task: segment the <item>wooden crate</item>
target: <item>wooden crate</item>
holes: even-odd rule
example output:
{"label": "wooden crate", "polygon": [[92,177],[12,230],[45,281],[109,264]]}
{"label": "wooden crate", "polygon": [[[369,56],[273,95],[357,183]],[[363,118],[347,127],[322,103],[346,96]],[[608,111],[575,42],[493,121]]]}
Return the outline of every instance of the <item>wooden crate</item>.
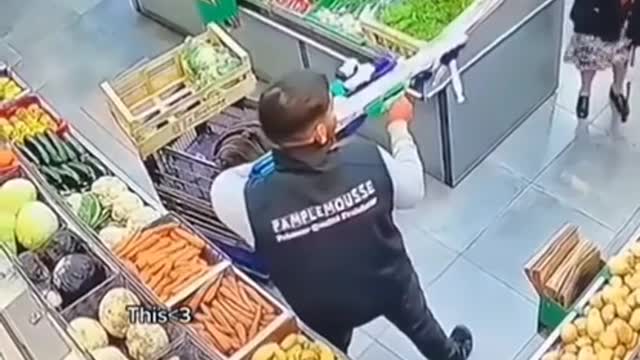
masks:
{"label": "wooden crate", "polygon": [[196,88],[191,82],[186,70],[183,66],[181,54],[184,45],[180,45],[155,59],[129,71],[113,81],[101,84],[101,88],[107,97],[110,110],[117,123],[136,145],[144,159],[184,133],[252,92],[257,82],[251,71],[251,66],[248,54],[217,25],[209,24],[206,32],[195,38],[214,44],[225,46],[241,61],[241,65],[222,78],[218,83],[201,89]]}
{"label": "wooden crate", "polygon": [[377,46],[403,57],[408,58],[416,54],[418,51],[427,47],[435,47],[436,44],[446,42],[451,33],[463,28],[465,33],[469,34],[480,23],[494,11],[504,0],[476,0],[455,19],[435,38],[428,42],[416,39],[411,36],[394,29],[376,20],[376,12],[370,12],[361,16],[362,31],[370,44]]}

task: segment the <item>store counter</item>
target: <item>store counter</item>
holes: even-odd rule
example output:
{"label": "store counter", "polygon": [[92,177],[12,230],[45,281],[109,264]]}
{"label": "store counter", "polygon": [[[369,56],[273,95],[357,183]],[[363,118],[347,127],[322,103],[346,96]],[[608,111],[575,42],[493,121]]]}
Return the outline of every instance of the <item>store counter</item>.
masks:
{"label": "store counter", "polygon": [[[416,120],[412,127],[427,173],[454,187],[524,120],[556,91],[558,84],[564,5],[562,0],[506,0],[503,4],[473,32],[467,45],[458,59],[467,100],[461,104],[457,103],[447,74],[429,86],[428,99],[419,99],[416,106]],[[276,9],[267,9],[255,0],[245,0],[241,3],[240,26],[231,30],[232,35],[250,52],[257,75],[267,82],[289,71],[306,68],[324,73],[332,78],[337,67],[347,58],[370,59],[376,55],[374,50],[355,46],[303,21],[298,17]],[[134,0],[140,3],[140,11],[177,30],[198,32],[201,28],[193,10],[169,11],[178,7],[194,7],[189,0],[177,5],[175,1],[163,0]],[[387,146],[388,140],[382,123],[370,121],[360,130],[362,135]],[[173,6],[160,5],[173,2]]]}

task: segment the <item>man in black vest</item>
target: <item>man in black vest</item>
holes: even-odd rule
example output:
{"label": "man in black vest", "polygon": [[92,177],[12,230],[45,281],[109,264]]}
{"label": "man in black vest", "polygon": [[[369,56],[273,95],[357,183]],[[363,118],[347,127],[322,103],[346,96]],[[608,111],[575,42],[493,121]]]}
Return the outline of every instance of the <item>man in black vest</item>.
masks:
{"label": "man in black vest", "polygon": [[448,338],[428,307],[417,276],[405,249],[401,235],[393,220],[393,210],[414,206],[424,195],[423,168],[412,136],[408,130],[408,122],[413,116],[412,104],[404,98],[391,107],[389,114],[388,132],[391,140],[391,153],[371,142],[354,139],[342,144],[336,144],[336,121],[327,80],[323,75],[303,71],[290,74],[274,84],[261,95],[258,110],[260,122],[266,135],[277,147],[266,156],[256,162],[229,169],[215,179],[211,192],[214,210],[225,224],[254,246],[258,256],[265,261],[273,281],[296,313],[303,321],[343,351],[347,351],[354,328],[383,315],[410,338],[423,355],[431,360],[465,360],[472,350],[472,334],[465,326],[457,326]]}

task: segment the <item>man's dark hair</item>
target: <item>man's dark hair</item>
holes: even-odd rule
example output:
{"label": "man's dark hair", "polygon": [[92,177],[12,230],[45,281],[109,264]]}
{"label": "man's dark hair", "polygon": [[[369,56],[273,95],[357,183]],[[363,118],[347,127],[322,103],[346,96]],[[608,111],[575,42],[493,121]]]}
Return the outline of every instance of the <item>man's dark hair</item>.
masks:
{"label": "man's dark hair", "polygon": [[296,140],[296,136],[310,129],[317,119],[328,111],[330,106],[329,82],[324,75],[308,71],[296,71],[286,75],[280,80],[273,84],[260,95],[258,113],[260,122],[264,132],[269,139],[277,144],[291,140]]}

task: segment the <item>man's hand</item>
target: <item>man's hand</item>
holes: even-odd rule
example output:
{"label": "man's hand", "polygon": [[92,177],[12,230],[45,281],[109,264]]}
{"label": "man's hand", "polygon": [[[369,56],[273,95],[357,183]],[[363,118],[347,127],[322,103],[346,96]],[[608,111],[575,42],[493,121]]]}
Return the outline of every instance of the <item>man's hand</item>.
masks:
{"label": "man's hand", "polygon": [[414,109],[412,103],[408,100],[406,96],[403,96],[393,104],[390,108],[388,114],[388,119],[389,123],[393,122],[398,121],[410,122],[413,118],[414,114]]}

